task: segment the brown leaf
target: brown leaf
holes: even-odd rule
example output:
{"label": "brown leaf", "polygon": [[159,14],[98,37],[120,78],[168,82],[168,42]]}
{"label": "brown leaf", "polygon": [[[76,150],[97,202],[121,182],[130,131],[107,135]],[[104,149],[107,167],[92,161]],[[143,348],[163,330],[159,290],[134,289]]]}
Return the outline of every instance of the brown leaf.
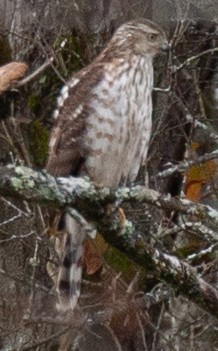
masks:
{"label": "brown leaf", "polygon": [[88,275],[91,275],[97,272],[97,271],[102,265],[102,256],[105,252],[108,246],[99,233],[94,241],[94,243],[90,241],[86,240],[84,244],[84,265],[86,266],[86,270]]}
{"label": "brown leaf", "polygon": [[16,62],[12,62],[10,63],[5,65],[1,67],[0,68],[0,94],[7,90],[18,80],[23,77],[26,72],[28,68],[28,66],[24,63]]}
{"label": "brown leaf", "polygon": [[[202,190],[205,185],[207,185],[212,182],[213,178],[216,174],[217,170],[217,165],[216,161],[212,160],[210,160],[203,163],[196,165],[193,166],[188,169],[186,173],[186,180],[184,190],[186,197],[191,200],[197,202],[201,200],[202,194]],[[197,158],[197,151],[200,146],[200,144],[196,143],[192,143],[191,148],[191,149],[192,158]]]}

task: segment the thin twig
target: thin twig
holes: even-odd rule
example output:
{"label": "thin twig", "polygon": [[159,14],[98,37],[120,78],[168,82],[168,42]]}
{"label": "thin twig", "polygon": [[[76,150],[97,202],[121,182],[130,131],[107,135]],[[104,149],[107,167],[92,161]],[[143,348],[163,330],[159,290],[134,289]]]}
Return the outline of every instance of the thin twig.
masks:
{"label": "thin twig", "polygon": [[30,82],[34,79],[40,74],[48,67],[51,65],[54,60],[54,58],[52,57],[50,58],[36,70],[25,78],[17,83],[16,86],[16,87],[20,87],[24,85],[25,85]]}
{"label": "thin twig", "polygon": [[[31,257],[29,261],[32,266],[31,285],[31,290],[29,300],[29,305],[27,313],[31,314],[32,310],[35,293],[35,282],[36,270],[39,264],[39,256],[38,258],[39,252],[39,243],[41,239],[39,236],[36,236],[35,241],[35,248],[33,257]],[[44,220],[42,220],[40,215],[41,211],[41,210],[38,204],[36,206],[36,213],[38,218],[43,230],[45,229]]]}
{"label": "thin twig", "polygon": [[139,313],[136,313],[136,316],[140,330],[141,331],[142,339],[143,344],[144,348],[145,351],[148,351],[148,348],[146,340],[145,332],[145,328],[143,326]]}
{"label": "thin twig", "polygon": [[155,329],[153,338],[152,347],[151,351],[155,351],[157,345],[156,345],[158,337],[159,332],[161,329],[161,324],[164,316],[165,310],[165,305],[166,304],[162,303],[161,309],[158,320],[157,325]]}
{"label": "thin twig", "polygon": [[[26,284],[30,286],[31,284],[31,282],[27,279],[28,280],[20,279],[18,276],[12,275],[1,268],[0,269],[0,274],[4,275],[16,282],[21,283],[23,287]],[[56,295],[56,293],[52,290],[51,289],[41,285],[37,283],[34,283],[35,287],[35,288],[40,289],[45,292],[49,295],[57,296]]]}
{"label": "thin twig", "polygon": [[25,351],[29,350],[36,349],[38,350],[39,346],[43,346],[42,345],[47,343],[52,340],[59,338],[60,336],[64,334],[69,330],[69,326],[64,328],[63,329],[55,334],[53,334],[46,338],[42,339],[42,340],[35,343],[31,345],[26,346],[22,346],[22,351],[26,350]]}
{"label": "thin twig", "polygon": [[201,164],[208,161],[213,160],[218,158],[218,150],[216,150],[211,153],[203,155],[204,156],[199,156],[197,160],[192,160],[184,162],[182,162],[177,165],[169,165],[169,168],[163,171],[158,173],[155,177],[158,177],[163,178],[168,177],[175,173],[182,173],[184,172],[191,167]]}
{"label": "thin twig", "polygon": [[198,259],[198,260],[202,258],[206,255],[210,254],[217,249],[218,245],[218,243],[211,245],[207,248],[202,250],[199,252],[189,255],[186,259],[187,261],[192,262],[194,260]]}
{"label": "thin twig", "polygon": [[183,62],[183,63],[178,66],[173,66],[171,69],[172,72],[174,73],[179,71],[180,70],[184,67],[189,65],[193,62],[199,58],[204,56],[208,54],[214,54],[212,53],[218,52],[218,47],[214,47],[216,48],[209,49],[202,52],[189,58]]}

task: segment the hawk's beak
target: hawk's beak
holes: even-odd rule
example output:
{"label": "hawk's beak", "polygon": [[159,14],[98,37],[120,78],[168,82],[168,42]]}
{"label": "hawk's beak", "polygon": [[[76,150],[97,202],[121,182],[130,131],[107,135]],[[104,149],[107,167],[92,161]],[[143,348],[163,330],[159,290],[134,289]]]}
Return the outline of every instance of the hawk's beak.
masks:
{"label": "hawk's beak", "polygon": [[170,49],[170,43],[169,45],[168,41],[166,41],[162,44],[161,48],[161,52],[162,51],[168,52]]}

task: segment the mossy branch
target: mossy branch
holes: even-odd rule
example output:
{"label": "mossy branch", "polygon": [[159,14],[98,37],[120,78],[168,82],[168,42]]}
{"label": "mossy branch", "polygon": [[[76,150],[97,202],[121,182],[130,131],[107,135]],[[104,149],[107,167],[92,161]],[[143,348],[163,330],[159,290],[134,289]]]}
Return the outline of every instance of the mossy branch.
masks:
{"label": "mossy branch", "polygon": [[[218,318],[218,291],[199,277],[196,272],[192,267],[173,256],[163,253],[144,242],[142,237],[134,232],[134,228],[129,224],[122,226],[117,205],[123,202],[133,202],[146,203],[161,208],[193,215],[208,224],[216,226],[218,222],[218,212],[208,206],[193,203],[184,199],[172,198],[141,186],[120,188],[116,190],[112,190],[108,188],[97,187],[87,179],[69,177],[56,179],[44,171],[40,172],[21,166],[8,166],[4,167],[0,167],[0,194],[7,196],[16,197],[32,202],[36,202],[45,205],[65,209],[72,207],[76,209],[86,220],[93,222],[108,242],[126,254],[137,263],[149,270],[158,278],[171,285],[177,293],[181,294],[204,309],[212,315]],[[114,205],[112,211],[107,210],[108,203]]]}

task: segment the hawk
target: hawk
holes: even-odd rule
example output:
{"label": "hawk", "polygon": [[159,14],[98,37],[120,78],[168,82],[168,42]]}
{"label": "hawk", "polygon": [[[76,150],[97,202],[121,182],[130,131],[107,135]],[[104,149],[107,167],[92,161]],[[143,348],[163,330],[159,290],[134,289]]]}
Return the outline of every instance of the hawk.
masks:
{"label": "hawk", "polygon": [[[115,187],[135,180],[140,167],[146,160],[152,125],[151,117],[152,113],[153,61],[154,56],[160,51],[168,49],[168,43],[164,32],[159,25],[145,19],[129,21],[119,27],[103,51],[95,58],[93,62],[74,75],[62,89],[57,102],[57,108],[54,112],[54,126],[51,133],[49,145],[49,155],[46,170],[55,176],[87,176],[95,183],[110,187]],[[57,288],[61,310],[74,309],[80,294],[80,284],[82,271],[81,262],[83,251],[84,231],[80,224],[69,215],[65,215],[65,229],[66,233],[63,239],[61,263],[59,270]]]}

